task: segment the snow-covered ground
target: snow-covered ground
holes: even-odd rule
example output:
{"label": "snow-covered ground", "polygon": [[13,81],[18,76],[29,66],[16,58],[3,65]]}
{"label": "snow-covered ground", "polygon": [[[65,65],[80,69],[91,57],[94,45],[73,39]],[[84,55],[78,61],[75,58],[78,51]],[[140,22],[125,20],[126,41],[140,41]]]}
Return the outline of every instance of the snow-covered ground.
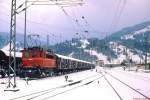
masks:
{"label": "snow-covered ground", "polygon": [[[130,71],[130,72],[126,70],[124,72],[121,67],[109,69],[104,69],[101,67],[97,67],[96,69],[70,74],[68,74],[68,80],[66,83],[64,76],[53,77],[45,78],[37,80],[30,80],[28,86],[27,84],[24,80],[17,78],[17,85],[20,90],[16,92],[8,91],[4,91],[6,88],[8,84],[7,83],[7,79],[0,79],[0,100],[52,100],[121,100],[122,97],[122,100],[135,100],[132,98],[142,98],[142,99],[142,100],[149,100],[147,99],[143,99],[144,98],[146,98],[143,96],[150,97],[150,73],[146,73],[140,72]],[[120,82],[117,79],[121,80],[124,84]],[[133,89],[130,88],[128,86],[133,88]],[[129,86],[124,85],[127,84]],[[5,83],[7,84],[2,84]]]}
{"label": "snow-covered ground", "polygon": [[81,39],[80,42],[81,42],[81,46],[82,48],[86,48],[88,44],[89,45],[90,44],[87,39]]}
{"label": "snow-covered ground", "polygon": [[[143,59],[142,60],[139,54],[135,54],[131,51],[133,50],[131,49],[116,42],[110,42],[110,48],[117,54],[117,58],[112,60],[112,63],[117,64],[115,63],[120,63],[124,60],[128,59],[132,59],[133,62],[138,63],[142,63]],[[135,50],[139,52],[141,51]],[[144,59],[144,56],[143,57]],[[149,60],[149,57],[148,58]]]}
{"label": "snow-covered ground", "polygon": [[[102,53],[95,51],[97,50],[92,50],[86,49],[87,44],[88,46],[88,41],[86,40],[83,41],[82,39],[82,43],[83,42],[81,47],[79,48],[84,48],[84,52],[86,52],[90,54],[91,55],[92,55],[96,56],[98,60],[103,60],[105,64],[120,64],[124,61],[130,62],[129,61],[131,58],[133,62],[138,63],[144,63],[144,59],[143,61],[144,55],[140,54],[143,52],[139,50],[136,50],[137,54],[133,52],[133,50],[116,42],[109,42],[109,46],[117,56],[116,58],[112,58],[111,61],[111,63],[108,59],[109,57]],[[147,59],[148,62],[150,62],[150,58],[148,55]],[[148,54],[149,56],[150,55],[149,52]],[[71,55],[74,53],[69,54]]]}
{"label": "snow-covered ground", "polygon": [[97,51],[93,50],[89,50],[85,49],[84,51],[90,54],[91,55],[92,55],[96,56],[99,60],[103,60],[105,64],[108,64],[109,63],[108,59],[107,55],[106,57],[103,53],[98,53]]}

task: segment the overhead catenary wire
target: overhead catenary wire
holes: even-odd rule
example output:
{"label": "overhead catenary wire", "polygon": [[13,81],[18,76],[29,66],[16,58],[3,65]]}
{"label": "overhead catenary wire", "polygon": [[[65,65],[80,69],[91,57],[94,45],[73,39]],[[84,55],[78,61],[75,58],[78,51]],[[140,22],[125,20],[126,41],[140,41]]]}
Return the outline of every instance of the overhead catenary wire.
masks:
{"label": "overhead catenary wire", "polygon": [[[11,14],[10,29],[10,44],[9,48],[10,46],[9,55],[9,71],[8,78],[9,76],[8,81],[9,81],[8,88],[10,88],[11,84],[13,86],[14,90],[12,91],[17,91],[20,89],[15,89],[17,87],[16,84],[16,51],[15,53],[16,49],[16,21],[17,23],[16,18],[16,14],[18,14],[25,10],[29,7],[35,3],[33,1],[32,4],[28,6],[27,6],[20,11],[17,11],[16,8],[16,4],[17,4],[16,0],[12,0],[11,5]],[[13,72],[13,76],[12,78],[10,74],[11,70]],[[13,79],[13,83],[12,84],[11,79]],[[23,5],[19,6],[19,8],[23,7],[21,6]],[[12,55],[12,51],[13,53],[13,57],[11,57]],[[13,46],[12,44],[13,42]],[[9,91],[11,90],[7,90]]]}
{"label": "overhead catenary wire", "polygon": [[[49,25],[48,24],[40,23],[39,23],[35,21],[28,20],[29,23],[35,24],[38,25],[36,24],[41,25],[41,24],[44,25],[44,27]],[[7,20],[0,18],[0,21],[2,21],[6,24],[10,24],[9,21],[10,20]],[[50,36],[51,34],[51,37],[57,41],[57,39],[55,39],[59,37],[51,33]],[[19,26],[16,26],[21,30],[23,30],[23,25],[22,28],[19,24]],[[40,29],[44,31],[44,33],[49,33],[48,31],[43,29],[43,28]],[[6,13],[2,13],[5,15],[7,15],[7,17],[10,17],[10,15]],[[32,33],[33,35],[34,31],[33,33],[30,29],[30,32],[28,29],[27,33]],[[22,16],[21,18],[20,16],[20,20],[23,20]]]}
{"label": "overhead catenary wire", "polygon": [[126,5],[126,2],[128,1],[124,0],[119,0],[119,2],[117,4],[116,10],[112,21],[108,30],[108,35],[117,28],[118,25],[122,14]]}
{"label": "overhead catenary wire", "polygon": [[[81,35],[81,37],[83,37],[85,40],[87,37],[86,36],[87,36],[87,34],[83,34],[83,33],[89,33],[89,29],[86,29],[82,27],[83,31],[82,34],[79,33],[77,33],[77,35],[79,34],[79,35]],[[73,18],[63,9],[64,14],[65,13],[66,16],[68,16],[71,20],[75,21],[76,23],[79,24],[78,26],[79,27],[79,25],[82,26],[82,25],[80,25],[80,23],[78,23],[78,20]],[[81,19],[84,20],[87,26],[89,26],[91,28],[91,30],[95,30],[91,27],[91,25],[88,23],[88,21],[84,18],[84,16],[81,16]],[[90,51],[91,53],[90,54],[92,55],[92,51],[91,50],[93,49],[92,47]],[[93,45],[93,43],[92,44]],[[81,28],[81,27],[80,27]],[[93,46],[92,46],[93,47]]]}
{"label": "overhead catenary wire", "polygon": [[88,28],[84,26],[86,25],[81,24],[83,21],[83,19],[82,19],[84,15],[81,14],[79,18],[77,18],[77,13],[79,14],[81,12],[77,9],[79,9],[77,6],[76,11],[76,13],[74,12],[75,15],[73,16],[76,16],[76,20],[77,19],[76,22],[77,26],[81,29],[79,30],[83,30],[81,31],[82,35],[81,33],[82,37],[86,38],[85,34],[83,33],[88,33],[90,31],[87,29]]}
{"label": "overhead catenary wire", "polygon": [[114,15],[110,24],[110,26],[109,26],[107,35],[111,33],[110,32],[112,31],[113,26],[115,23],[115,22],[117,19],[118,14],[121,3],[121,0],[119,0],[117,4],[116,11],[115,10]]}
{"label": "overhead catenary wire", "polygon": [[117,19],[115,26],[114,24],[115,30],[119,24],[119,22],[123,13],[125,7],[127,2],[128,1],[124,0],[122,2],[122,7],[121,5],[120,11],[118,15],[118,21]]}
{"label": "overhead catenary wire", "polygon": [[[116,24],[118,23],[118,21],[115,21],[116,19],[118,20],[118,19],[120,19],[120,17],[118,18],[117,16],[120,16],[121,15],[121,13],[124,7],[121,8],[121,10],[119,11],[119,10],[117,10],[117,13],[118,11],[120,12],[118,15],[116,14],[115,18],[116,18],[113,22],[113,24],[111,26],[116,26],[116,25],[114,25],[115,22],[117,22]],[[33,4],[37,2],[44,2],[44,1],[39,1],[39,0],[29,1],[33,3],[28,6],[27,8]],[[117,9],[119,9],[120,6],[121,4],[121,2],[122,0],[119,0],[118,6]],[[24,3],[21,4],[17,9],[21,8],[22,6],[24,6]],[[123,5],[125,5],[126,0],[123,0]],[[79,20],[76,20],[76,23],[79,25],[78,23],[79,23]],[[48,0],[45,0],[45,2],[48,2]],[[55,0],[52,0],[52,1],[55,1]],[[64,1],[64,0],[61,0],[61,1]],[[65,13],[67,15],[67,13]],[[74,0],[71,0],[74,1]],[[41,23],[38,23],[41,24]],[[34,23],[36,23],[34,22]],[[80,25],[82,27],[82,26]],[[66,1],[66,0],[65,0]],[[82,29],[83,29],[83,28]],[[84,32],[84,31],[83,31]]]}
{"label": "overhead catenary wire", "polygon": [[36,0],[34,1],[29,5],[28,5],[21,10],[19,11],[17,11],[18,10],[26,4],[26,1],[23,3],[16,9],[16,13],[18,14],[24,11],[28,8],[32,6],[32,5],[38,1],[40,0]]}
{"label": "overhead catenary wire", "polygon": [[[47,27],[51,25],[47,24],[44,23],[38,22],[28,19],[27,19],[27,22],[31,24],[35,24],[39,26],[41,26],[43,26],[43,28],[42,27],[40,27],[40,30],[45,31],[42,33],[50,33],[52,34],[50,34],[52,38],[56,40],[57,41],[55,38],[57,38],[59,37],[51,33],[52,32],[48,32],[48,30],[46,30],[42,29],[45,28],[45,27],[49,28]],[[2,21],[9,24],[8,20],[5,20],[1,18],[0,20],[4,20]],[[7,17],[10,17],[10,15],[4,12],[3,13],[2,11],[3,15],[7,15]],[[18,21],[19,20],[24,20],[24,18],[23,17],[19,17]],[[20,27],[18,28],[22,30],[24,28],[22,27],[20,25],[16,27]],[[27,33],[35,33],[33,32],[28,30]]]}
{"label": "overhead catenary wire", "polygon": [[[69,19],[70,20],[76,23],[74,24],[77,24],[77,28],[78,27],[82,30],[83,30],[82,34],[81,34],[78,32],[75,34],[79,36],[80,34],[82,38],[83,37],[85,40],[86,36],[87,35],[83,34],[85,31],[84,27],[80,24],[78,19],[76,18],[71,17],[62,6],[61,8],[64,13]],[[81,53],[79,50],[79,58],[77,59],[82,59],[80,57]],[[74,15],[75,17],[77,16],[75,15]],[[81,39],[80,37],[79,39]],[[72,41],[71,40],[71,42],[72,42]],[[70,44],[71,46],[71,43]]]}
{"label": "overhead catenary wire", "polygon": [[[85,29],[84,28],[79,22],[80,21],[76,18],[71,17],[64,8],[65,7],[61,7],[61,8],[64,13],[69,19],[70,20],[74,22],[74,23],[78,25],[75,25],[79,28],[80,28],[81,31],[79,32],[84,32]],[[74,28],[75,28],[73,24],[72,24]],[[80,30],[75,30],[78,31]],[[71,23],[72,23],[72,22],[71,21]]]}
{"label": "overhead catenary wire", "polygon": [[23,8],[22,7],[25,5],[25,2],[20,5],[17,9],[18,10],[21,8],[22,8],[22,10],[18,11],[15,12],[18,14],[24,11],[33,5],[55,5],[53,6],[58,5],[60,5],[62,7],[69,7],[73,6],[82,5],[83,4],[83,0],[68,0],[70,1],[66,0],[47,0],[43,1],[37,0],[30,1],[30,0],[27,2],[32,2],[30,4]]}
{"label": "overhead catenary wire", "polygon": [[69,17],[69,21],[70,21],[72,26],[75,31],[76,31],[76,29],[73,23],[72,24],[72,19],[69,14],[65,11],[64,7],[60,7],[63,12],[67,17],[68,19]]}
{"label": "overhead catenary wire", "polygon": [[[9,25],[10,23],[8,19],[7,20],[2,18],[0,18],[0,20],[4,22],[5,24]],[[2,12],[4,14],[8,16],[6,17],[10,17],[11,16],[6,13]],[[20,26],[20,25],[16,26],[20,29],[22,29],[24,28]]]}
{"label": "overhead catenary wire", "polygon": [[[74,17],[75,20],[74,21],[75,24],[78,28],[76,33],[74,34],[77,35],[80,33],[78,32],[82,32],[84,30],[83,26],[79,24],[77,16],[75,12],[75,9],[72,9],[72,13]],[[81,30],[82,31],[80,31],[80,30]]]}
{"label": "overhead catenary wire", "polygon": [[[49,24],[46,24],[34,21],[27,19],[28,22],[34,24],[39,24],[37,25],[43,26],[44,24],[44,28],[45,27],[49,26]],[[25,3],[21,4],[18,8],[18,9],[24,5],[24,4]],[[19,20],[22,20],[23,18],[24,17],[20,17]],[[9,15],[7,14],[7,16],[11,16]],[[67,13],[65,13],[66,14],[67,16]],[[37,1],[39,0],[35,0]],[[35,1],[34,0],[34,2],[35,2]],[[64,10],[64,12],[65,12],[65,11]],[[70,15],[68,15],[68,16],[69,16]],[[74,26],[73,25],[73,27],[74,27]]]}
{"label": "overhead catenary wire", "polygon": [[[109,28],[108,27],[108,31],[106,35],[105,42],[106,47],[107,45],[108,40],[109,42],[109,35],[117,29],[115,28],[117,28],[121,18],[123,12],[126,5],[126,2],[128,1],[124,0],[119,0],[117,4],[116,10],[113,17],[112,21]],[[109,59],[111,63],[111,52],[109,52],[109,54],[108,61]]]}
{"label": "overhead catenary wire", "polygon": [[[74,15],[75,18],[73,18],[71,15],[68,14],[67,11],[63,7],[61,7],[62,10],[64,13],[69,18],[70,21],[73,21],[79,29],[79,30],[76,30],[72,22],[71,22],[76,32],[75,35],[78,35],[79,36],[80,35],[80,39],[82,37],[82,38],[86,38],[86,35],[84,34],[83,33],[86,33],[86,31],[89,32],[79,23],[79,19],[77,19],[76,15]],[[82,34],[81,33],[82,33]]]}
{"label": "overhead catenary wire", "polygon": [[[26,10],[28,7],[30,7],[31,5],[34,5],[36,2],[48,2],[48,1],[38,1],[38,0],[35,1],[29,1],[29,2],[32,2],[32,4],[30,4],[29,6],[25,6],[25,8],[22,9],[19,13],[21,13],[22,11]],[[54,5],[61,5],[62,6],[62,5],[67,5],[67,3],[70,3],[70,2],[61,2],[61,3],[56,3]],[[18,9],[21,8],[23,6],[23,4],[22,5],[20,5]],[[42,4],[39,4],[42,5]],[[57,2],[57,0],[56,1]],[[81,0],[81,1],[83,1]],[[65,0],[64,0],[65,1]],[[67,0],[66,1],[67,1]],[[54,2],[54,1],[53,2]],[[75,2],[74,2],[75,3]],[[70,5],[70,4],[69,5]]]}
{"label": "overhead catenary wire", "polygon": [[89,22],[87,18],[88,17],[82,16],[83,21],[85,22],[86,30],[84,32],[89,34],[98,33],[98,34],[103,33],[99,31],[94,29],[94,28]]}
{"label": "overhead catenary wire", "polygon": [[[78,25],[79,26],[80,25],[81,26],[83,30],[79,32],[85,32],[85,28],[84,30],[81,24],[79,24],[79,21],[81,20],[75,19],[73,19],[75,23],[76,22]],[[34,22],[30,20],[27,21],[30,21],[32,23],[36,23],[40,25],[41,24],[43,24],[44,25],[43,23]],[[32,4],[34,3],[35,2],[40,2],[39,0],[36,0],[33,2],[33,1],[32,0],[33,3]],[[65,11],[63,7],[62,7],[64,11],[64,13],[68,16],[69,16]],[[91,27],[88,22],[86,21],[84,22],[88,24],[88,26],[90,26]],[[19,8],[23,6],[23,4],[21,4],[20,7],[17,8]],[[120,12],[119,16],[121,14]],[[47,0],[45,1],[46,2],[47,2]],[[122,0],[118,0],[120,1]],[[123,7],[122,6],[122,8],[123,8]],[[84,17],[84,19],[85,19],[85,18]],[[45,25],[46,26],[46,23]],[[44,1],[43,1],[43,2],[44,2]]]}

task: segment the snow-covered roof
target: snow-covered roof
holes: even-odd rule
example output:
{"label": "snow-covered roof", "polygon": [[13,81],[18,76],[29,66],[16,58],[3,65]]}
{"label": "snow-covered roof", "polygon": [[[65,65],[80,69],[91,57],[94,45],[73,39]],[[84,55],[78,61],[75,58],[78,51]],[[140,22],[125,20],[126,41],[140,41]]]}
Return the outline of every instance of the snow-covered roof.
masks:
{"label": "snow-covered roof", "polygon": [[[2,53],[3,51],[5,55],[8,56],[9,56],[9,50],[1,49]],[[16,57],[22,58],[20,57],[22,57],[22,53],[20,52],[16,52]],[[13,56],[13,52],[14,53],[13,51],[11,55]]]}
{"label": "snow-covered roof", "polygon": [[[3,51],[5,55],[8,56],[9,56],[10,43],[8,44],[1,49],[2,53]],[[16,57],[20,57],[21,58],[22,57],[22,53],[20,52],[16,52]],[[23,49],[18,47],[15,49],[19,50],[18,49],[20,50]],[[13,56],[14,52],[13,50],[11,55]]]}
{"label": "snow-covered roof", "polygon": [[90,50],[86,49],[83,51],[86,52],[90,54],[91,55],[93,55],[97,57],[99,61],[100,60],[103,60],[105,62],[103,63],[108,63],[107,56],[102,53],[98,53],[98,52],[94,50]]}
{"label": "snow-covered roof", "polygon": [[82,62],[91,64],[91,62],[89,62],[77,59],[65,56],[58,54],[55,55],[57,56],[64,59],[70,59],[70,60]]}
{"label": "snow-covered roof", "polygon": [[[8,56],[9,56],[9,52],[10,44],[9,44],[5,46],[1,49],[2,53],[3,51],[5,55]],[[22,53],[20,52],[16,52],[16,57],[20,57],[21,58],[22,57]],[[14,52],[13,50],[11,55],[13,56]]]}

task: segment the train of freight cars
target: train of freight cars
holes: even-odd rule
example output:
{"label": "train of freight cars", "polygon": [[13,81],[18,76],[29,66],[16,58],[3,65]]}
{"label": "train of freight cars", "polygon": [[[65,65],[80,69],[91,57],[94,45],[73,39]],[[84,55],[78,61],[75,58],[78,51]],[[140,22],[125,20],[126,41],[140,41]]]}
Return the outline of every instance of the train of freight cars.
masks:
{"label": "train of freight cars", "polygon": [[[69,57],[57,54],[51,51],[43,49],[44,48],[37,47],[34,47],[30,48],[24,48],[26,49],[22,50],[22,54],[21,58],[19,55],[17,58],[17,72],[20,77],[45,77],[50,76],[59,75],[76,72],[80,71],[87,70],[95,68],[95,65],[90,62],[85,61]],[[3,73],[7,73],[8,67],[8,60],[9,56],[5,54],[6,58],[5,61],[0,58],[1,63],[3,61],[2,65],[0,65],[1,66],[7,65],[7,68],[5,68],[5,72]],[[1,56],[1,53],[0,54]],[[4,57],[3,58],[4,60]]]}

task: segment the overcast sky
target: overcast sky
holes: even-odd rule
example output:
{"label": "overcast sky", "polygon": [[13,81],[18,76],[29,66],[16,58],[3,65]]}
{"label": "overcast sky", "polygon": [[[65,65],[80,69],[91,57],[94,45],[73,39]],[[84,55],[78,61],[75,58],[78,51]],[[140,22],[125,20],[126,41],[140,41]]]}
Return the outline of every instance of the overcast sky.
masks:
{"label": "overcast sky", "polygon": [[[62,40],[68,39],[72,37],[78,37],[82,36],[91,37],[103,37],[103,36],[108,34],[108,33],[116,31],[124,27],[131,26],[142,22],[149,21],[150,21],[150,0],[84,0],[85,5],[81,6],[71,7],[64,8],[66,13],[64,13],[62,9],[60,7],[56,6],[40,6],[34,5],[27,9],[27,30],[28,34],[39,34],[46,37],[45,34],[50,34],[50,37],[53,38],[57,37],[57,39]],[[0,0],[0,32],[9,32],[10,22],[10,14],[11,0]],[[18,15],[17,16],[17,33],[23,33],[24,23],[24,12],[23,12]],[[24,2],[24,0],[17,0],[17,6],[18,6]],[[83,31],[87,30],[89,32],[88,33]],[[74,33],[79,33],[79,35],[78,35]]]}

